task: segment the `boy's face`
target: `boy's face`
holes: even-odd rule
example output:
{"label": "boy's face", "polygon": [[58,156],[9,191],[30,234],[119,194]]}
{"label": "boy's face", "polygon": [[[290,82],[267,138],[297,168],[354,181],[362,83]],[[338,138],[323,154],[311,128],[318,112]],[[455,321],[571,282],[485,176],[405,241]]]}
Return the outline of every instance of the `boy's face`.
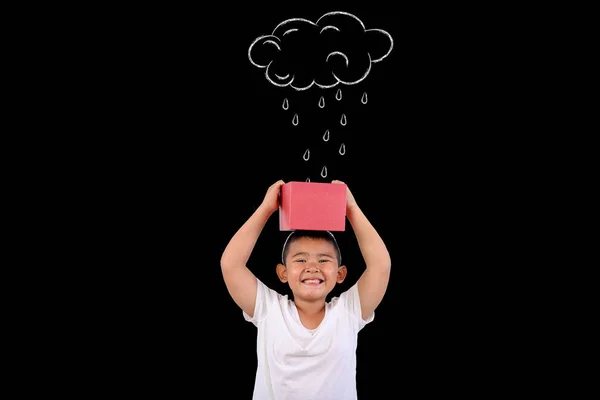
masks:
{"label": "boy's face", "polygon": [[307,300],[324,299],[337,283],[342,283],[346,275],[346,266],[339,266],[334,245],[326,240],[307,238],[302,237],[291,243],[286,260],[286,267],[280,265],[277,270],[280,280],[289,284],[295,298],[301,298]]}

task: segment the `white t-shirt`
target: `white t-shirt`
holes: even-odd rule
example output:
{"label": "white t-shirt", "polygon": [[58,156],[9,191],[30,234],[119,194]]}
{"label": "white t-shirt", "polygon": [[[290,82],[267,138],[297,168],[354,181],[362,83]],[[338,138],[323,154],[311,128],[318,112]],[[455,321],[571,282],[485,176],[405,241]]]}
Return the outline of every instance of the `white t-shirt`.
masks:
{"label": "white t-shirt", "polygon": [[302,325],[294,302],[269,288],[257,279],[257,296],[253,319],[243,311],[244,318],[258,327],[257,340],[257,353],[258,363],[253,396],[254,400],[357,400],[356,377],[356,356],[357,336],[360,330],[374,319],[374,313],[366,321],[362,318],[357,284],[326,304],[326,312],[323,321],[316,329],[310,330]]}

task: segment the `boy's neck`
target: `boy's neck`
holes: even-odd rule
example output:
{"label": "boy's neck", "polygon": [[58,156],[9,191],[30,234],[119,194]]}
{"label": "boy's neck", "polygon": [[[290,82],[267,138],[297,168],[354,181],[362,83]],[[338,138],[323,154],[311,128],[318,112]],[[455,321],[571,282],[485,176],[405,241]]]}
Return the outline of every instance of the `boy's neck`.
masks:
{"label": "boy's neck", "polygon": [[309,301],[298,299],[294,299],[295,305],[298,311],[306,315],[314,315],[319,314],[323,312],[325,308],[325,300],[321,299],[319,300]]}

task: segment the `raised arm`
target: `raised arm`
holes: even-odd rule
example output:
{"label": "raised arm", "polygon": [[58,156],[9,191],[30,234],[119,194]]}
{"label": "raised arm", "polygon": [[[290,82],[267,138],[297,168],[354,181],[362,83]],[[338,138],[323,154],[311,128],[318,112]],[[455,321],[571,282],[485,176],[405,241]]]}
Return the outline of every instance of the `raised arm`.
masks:
{"label": "raised arm", "polygon": [[281,180],[269,187],[264,199],[261,204],[230,240],[221,257],[221,269],[226,286],[235,303],[247,314],[252,317],[254,312],[257,289],[257,281],[255,275],[247,268],[246,264],[265,225],[271,215],[278,209],[280,188],[285,183]]}
{"label": "raised arm", "polygon": [[[387,288],[389,280],[391,267],[391,259],[388,251],[382,239],[376,230],[359,207],[349,188],[347,190],[347,207],[346,214],[355,234],[358,244],[366,265],[366,269],[358,281],[358,288],[361,305],[362,316],[365,320],[369,318],[382,300]],[[343,182],[335,180],[331,183],[343,183]]]}

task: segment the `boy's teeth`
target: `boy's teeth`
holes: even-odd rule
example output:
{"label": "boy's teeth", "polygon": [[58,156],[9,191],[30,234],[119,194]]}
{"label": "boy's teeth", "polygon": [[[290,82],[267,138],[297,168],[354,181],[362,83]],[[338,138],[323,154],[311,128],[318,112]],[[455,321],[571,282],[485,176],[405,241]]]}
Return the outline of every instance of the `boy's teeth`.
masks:
{"label": "boy's teeth", "polygon": [[320,283],[320,280],[316,279],[311,279],[303,281],[306,283],[312,284],[316,284]]}

